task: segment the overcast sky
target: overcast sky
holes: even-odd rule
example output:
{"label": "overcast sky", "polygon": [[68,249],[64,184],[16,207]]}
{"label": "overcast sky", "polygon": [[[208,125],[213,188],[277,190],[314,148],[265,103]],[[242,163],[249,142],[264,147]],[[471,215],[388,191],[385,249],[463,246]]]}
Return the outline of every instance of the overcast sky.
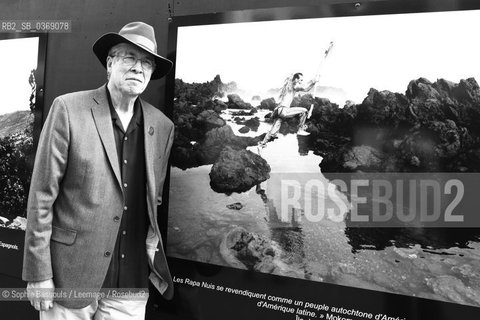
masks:
{"label": "overcast sky", "polygon": [[469,77],[480,78],[480,10],[467,11],[330,18],[309,19],[181,27],[178,31],[176,77],[188,82],[200,82],[211,81],[216,74],[220,74],[223,82],[235,81],[241,89],[260,93],[271,88],[279,88],[287,76],[295,72],[303,72],[307,81],[314,76],[321,64],[323,53],[332,40],[335,46],[321,68],[321,79],[319,85],[342,88],[351,100],[360,103],[371,87],[382,90],[404,93],[410,80],[424,77],[433,82],[440,78],[456,82]]}
{"label": "overcast sky", "polygon": [[37,68],[38,42],[38,37],[31,37],[27,38],[20,38],[16,39],[0,40],[0,68],[1,72],[0,79],[0,114],[4,114],[22,110],[29,110],[29,100],[31,92],[31,87],[28,81],[30,75],[30,71]]}

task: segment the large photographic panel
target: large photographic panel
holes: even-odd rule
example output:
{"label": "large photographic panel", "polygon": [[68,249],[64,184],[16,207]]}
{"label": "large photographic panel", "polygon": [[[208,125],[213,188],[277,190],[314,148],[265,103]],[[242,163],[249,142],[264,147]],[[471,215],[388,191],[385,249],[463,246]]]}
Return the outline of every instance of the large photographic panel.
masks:
{"label": "large photographic panel", "polygon": [[[241,318],[310,319],[452,319],[453,315],[472,320],[480,316],[480,232],[475,203],[480,160],[476,154],[480,147],[480,89],[478,85],[480,45],[474,30],[480,30],[480,9],[470,3],[455,7],[423,1],[417,2],[379,1],[345,9],[347,5],[313,8],[283,8],[273,12],[257,11],[180,18],[171,25],[170,48],[176,71],[170,82],[171,114],[177,128],[171,161],[167,240],[167,251],[178,291],[177,300],[191,317],[201,319]],[[276,107],[285,100],[287,87],[310,89],[296,92],[288,112]],[[305,127],[299,128],[304,114],[306,118]],[[319,82],[308,86],[315,77]]]}
{"label": "large photographic panel", "polygon": [[0,36],[0,64],[3,72],[0,78],[1,95],[0,102],[0,260],[10,262],[1,264],[0,271],[2,273],[20,278],[23,252],[24,231],[26,226],[27,199],[35,154],[36,145],[42,121],[43,97],[43,81],[45,64],[46,34],[5,33]]}

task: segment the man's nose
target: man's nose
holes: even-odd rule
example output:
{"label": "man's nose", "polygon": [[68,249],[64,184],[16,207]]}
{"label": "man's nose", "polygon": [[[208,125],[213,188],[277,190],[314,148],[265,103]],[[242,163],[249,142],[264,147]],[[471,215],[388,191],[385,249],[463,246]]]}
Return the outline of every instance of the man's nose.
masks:
{"label": "man's nose", "polygon": [[131,70],[137,72],[143,72],[143,68],[141,64],[141,60],[137,59],[134,65],[132,65]]}

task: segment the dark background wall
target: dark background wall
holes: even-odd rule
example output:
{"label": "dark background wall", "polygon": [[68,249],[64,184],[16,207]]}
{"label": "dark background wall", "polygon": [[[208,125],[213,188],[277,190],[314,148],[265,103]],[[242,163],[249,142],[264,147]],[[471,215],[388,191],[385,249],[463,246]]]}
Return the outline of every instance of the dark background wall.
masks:
{"label": "dark background wall", "polygon": [[[160,54],[167,55],[168,21],[169,17],[237,10],[297,6],[318,6],[336,3],[356,3],[350,0],[224,0],[138,0],[134,1],[102,0],[65,1],[57,0],[2,0],[0,4],[0,20],[72,20],[72,33],[52,33],[48,36],[46,69],[45,74],[45,106],[47,110],[56,96],[73,91],[92,89],[100,86],[106,81],[106,73],[92,52],[91,47],[95,40],[103,34],[109,32],[118,32],[122,26],[131,21],[143,21],[154,26]],[[143,96],[146,100],[161,107],[164,103],[165,80],[152,81]]]}

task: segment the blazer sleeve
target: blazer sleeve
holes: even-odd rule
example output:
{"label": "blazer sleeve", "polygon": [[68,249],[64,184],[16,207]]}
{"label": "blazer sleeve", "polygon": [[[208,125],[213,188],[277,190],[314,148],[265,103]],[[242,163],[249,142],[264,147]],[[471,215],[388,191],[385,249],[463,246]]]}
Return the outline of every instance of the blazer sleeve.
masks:
{"label": "blazer sleeve", "polygon": [[169,159],[174,138],[174,127],[173,123],[169,120],[170,128],[167,143],[165,146],[163,160],[161,166],[161,175],[160,173],[161,179],[160,186],[158,191],[157,200],[157,205],[161,205],[162,201],[164,186]]}
{"label": "blazer sleeve", "polygon": [[37,150],[30,188],[27,207],[27,224],[25,236],[24,256],[22,277],[24,281],[40,281],[49,279],[53,277],[50,249],[50,239],[52,230],[53,206],[59,192],[59,188],[66,169],[68,157],[70,136],[69,125],[69,117],[65,103],[60,96],[54,101],[41,133]]}

